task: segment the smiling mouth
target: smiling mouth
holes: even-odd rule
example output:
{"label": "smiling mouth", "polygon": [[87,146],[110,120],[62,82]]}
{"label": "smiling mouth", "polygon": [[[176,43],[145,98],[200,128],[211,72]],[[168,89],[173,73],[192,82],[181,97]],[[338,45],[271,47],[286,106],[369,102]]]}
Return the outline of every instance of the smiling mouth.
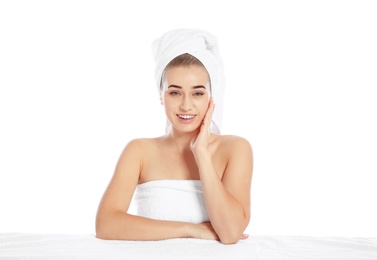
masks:
{"label": "smiling mouth", "polygon": [[181,115],[177,114],[178,117],[182,119],[187,120],[193,119],[196,115]]}

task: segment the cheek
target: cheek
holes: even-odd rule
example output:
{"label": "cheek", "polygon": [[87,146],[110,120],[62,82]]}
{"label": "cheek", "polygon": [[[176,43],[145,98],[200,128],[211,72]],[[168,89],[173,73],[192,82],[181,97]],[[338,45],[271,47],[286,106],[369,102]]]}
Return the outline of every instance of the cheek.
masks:
{"label": "cheek", "polygon": [[198,101],[196,105],[199,109],[200,113],[203,115],[205,114],[208,108],[209,104],[209,98],[208,100],[206,99],[207,100],[202,100]]}
{"label": "cheek", "polygon": [[162,98],[162,103],[164,107],[165,111],[168,111],[166,112],[173,110],[176,105],[174,104],[174,100],[168,99],[170,98],[164,98],[163,100]]}

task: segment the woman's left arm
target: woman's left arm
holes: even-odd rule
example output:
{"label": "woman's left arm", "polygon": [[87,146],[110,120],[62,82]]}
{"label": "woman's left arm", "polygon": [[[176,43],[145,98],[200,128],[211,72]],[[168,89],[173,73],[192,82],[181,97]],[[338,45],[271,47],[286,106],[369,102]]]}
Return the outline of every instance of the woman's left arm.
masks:
{"label": "woman's left arm", "polygon": [[221,179],[216,171],[212,160],[212,156],[208,148],[209,133],[208,129],[213,111],[213,105],[211,101],[210,106],[200,132],[196,139],[192,144],[192,150],[199,170],[203,191],[208,213],[212,226],[219,237],[220,241],[225,244],[229,244],[236,243],[241,237],[249,222],[250,216],[250,193],[253,164],[252,148],[248,141],[239,137],[228,137],[224,145],[226,146],[228,157],[227,165]]}
{"label": "woman's left arm", "polygon": [[250,191],[252,171],[252,151],[248,141],[236,137],[232,144],[229,152],[231,156],[226,167],[226,169],[221,180],[214,167],[211,154],[208,152],[199,153],[195,155],[196,160],[199,170],[205,200],[209,216],[211,223],[221,242],[227,244],[236,243],[241,237],[249,222],[250,216]]}

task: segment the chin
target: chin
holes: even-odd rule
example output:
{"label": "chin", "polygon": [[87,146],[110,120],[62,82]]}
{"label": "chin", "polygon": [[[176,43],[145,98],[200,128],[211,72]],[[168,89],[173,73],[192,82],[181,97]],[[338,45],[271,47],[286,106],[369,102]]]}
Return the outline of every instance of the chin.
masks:
{"label": "chin", "polygon": [[182,126],[184,127],[180,126],[172,125],[172,126],[175,130],[180,132],[183,133],[190,133],[194,132],[198,130],[199,126]]}

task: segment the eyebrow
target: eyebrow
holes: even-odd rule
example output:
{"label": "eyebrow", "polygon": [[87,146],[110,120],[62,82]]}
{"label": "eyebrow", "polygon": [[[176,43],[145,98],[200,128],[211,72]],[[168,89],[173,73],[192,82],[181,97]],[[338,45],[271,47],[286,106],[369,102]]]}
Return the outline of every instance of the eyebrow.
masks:
{"label": "eyebrow", "polygon": [[[191,88],[196,89],[202,88],[207,89],[202,85],[196,85],[198,86],[194,86]],[[181,89],[183,88],[180,86],[175,85],[171,85],[167,88],[173,88],[171,87]]]}

